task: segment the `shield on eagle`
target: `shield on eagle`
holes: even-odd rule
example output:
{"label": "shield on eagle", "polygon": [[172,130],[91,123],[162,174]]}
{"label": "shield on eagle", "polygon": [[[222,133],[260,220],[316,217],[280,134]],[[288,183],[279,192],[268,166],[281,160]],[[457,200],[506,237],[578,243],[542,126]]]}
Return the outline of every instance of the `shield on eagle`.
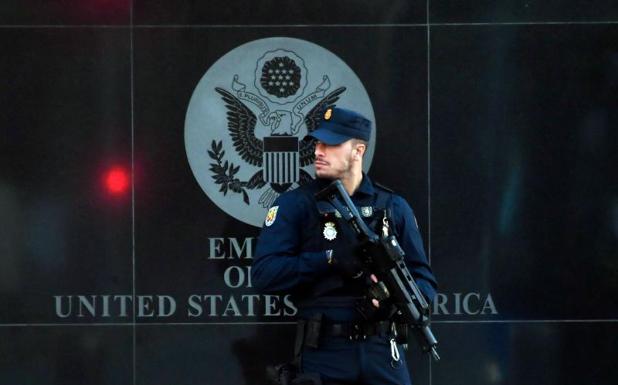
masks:
{"label": "shield on eagle", "polygon": [[291,183],[299,182],[299,142],[297,137],[291,136],[271,136],[263,138],[263,180],[268,183],[284,184]]}

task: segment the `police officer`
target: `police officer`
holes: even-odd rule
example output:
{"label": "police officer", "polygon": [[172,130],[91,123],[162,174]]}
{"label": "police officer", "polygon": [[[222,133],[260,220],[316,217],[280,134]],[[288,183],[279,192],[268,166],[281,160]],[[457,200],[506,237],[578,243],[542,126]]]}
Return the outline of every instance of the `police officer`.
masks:
{"label": "police officer", "polygon": [[371,132],[371,122],[356,112],[340,108],[328,108],[318,128],[308,135],[315,139],[315,167],[316,179],[294,190],[280,195],[268,212],[257,245],[252,272],[252,284],[260,291],[270,293],[291,292],[299,311],[299,324],[297,342],[301,372],[315,373],[325,385],[334,384],[401,385],[411,383],[403,352],[395,341],[392,311],[387,304],[370,298],[371,306],[359,306],[375,276],[364,273],[358,255],[358,242],[349,225],[342,220],[338,212],[326,202],[316,201],[314,194],[336,179],[340,179],[366,223],[378,233],[386,223],[396,236],[406,255],[406,262],[420,289],[430,302],[435,296],[436,281],[427,260],[413,211],[404,199],[372,181],[362,170],[363,158]]}

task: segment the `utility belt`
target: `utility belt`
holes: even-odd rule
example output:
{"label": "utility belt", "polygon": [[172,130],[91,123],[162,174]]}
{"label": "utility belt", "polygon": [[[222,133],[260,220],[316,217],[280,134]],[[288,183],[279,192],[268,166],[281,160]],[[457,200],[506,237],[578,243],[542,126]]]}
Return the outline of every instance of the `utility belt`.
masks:
{"label": "utility belt", "polygon": [[323,313],[318,313],[308,319],[298,319],[297,326],[295,344],[295,362],[298,366],[303,347],[313,348],[315,349],[319,348],[321,339],[325,337],[339,337],[347,339],[351,341],[362,341],[371,336],[382,336],[388,338],[390,345],[391,367],[396,368],[401,363],[399,350],[397,346],[399,342],[400,337],[396,332],[407,329],[405,324],[402,329],[392,321],[378,321],[334,322],[324,318]]}
{"label": "utility belt", "polygon": [[391,321],[367,321],[345,322],[336,322],[325,319],[320,312],[309,319],[301,319],[297,321],[297,325],[296,342],[295,346],[298,350],[304,346],[318,348],[320,343],[320,339],[327,337],[339,337],[347,339],[351,341],[364,340],[371,336],[385,336],[394,335],[393,324]]}
{"label": "utility belt", "polygon": [[391,331],[391,322],[387,321],[382,321],[376,322],[369,323],[365,322],[349,323],[333,323],[331,324],[327,323],[322,326],[321,331],[321,335],[329,337],[344,337],[350,340],[363,340],[370,336],[378,335],[381,336],[387,336]]}
{"label": "utility belt", "polygon": [[325,337],[342,337],[351,340],[363,340],[370,336],[377,335],[394,337],[397,343],[407,345],[408,333],[408,325],[397,321],[390,311],[385,311],[381,316],[385,318],[372,319],[367,317],[348,321],[335,321],[328,318],[335,315],[342,316],[350,315],[348,313],[365,316],[365,312],[361,311],[360,305],[365,304],[364,297],[354,297],[325,296],[317,298],[305,299],[297,302],[301,319],[297,320],[296,341],[296,347],[300,350],[304,346],[318,347],[319,339]]}

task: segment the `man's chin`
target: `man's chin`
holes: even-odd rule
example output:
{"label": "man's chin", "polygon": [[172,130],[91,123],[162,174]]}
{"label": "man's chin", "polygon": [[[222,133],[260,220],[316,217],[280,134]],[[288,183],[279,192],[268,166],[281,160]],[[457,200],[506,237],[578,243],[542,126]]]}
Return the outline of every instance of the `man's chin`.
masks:
{"label": "man's chin", "polygon": [[337,178],[335,176],[324,171],[323,170],[321,171],[316,170],[315,174],[317,178],[324,179],[326,179],[333,180]]}

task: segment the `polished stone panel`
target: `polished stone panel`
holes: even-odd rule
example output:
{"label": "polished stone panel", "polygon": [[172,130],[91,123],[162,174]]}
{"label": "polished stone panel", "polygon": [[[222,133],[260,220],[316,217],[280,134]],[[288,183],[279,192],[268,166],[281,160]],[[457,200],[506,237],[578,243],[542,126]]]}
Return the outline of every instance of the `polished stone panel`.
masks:
{"label": "polished stone panel", "polygon": [[78,327],[64,326],[25,326],[17,327],[1,326],[0,331],[0,384],[75,385],[89,384],[96,385],[132,385],[133,362],[132,353],[133,340],[131,327],[123,326],[82,326]]}
{"label": "polished stone panel", "polygon": [[137,332],[137,384],[151,385],[177,383],[232,384],[266,384],[265,370],[267,365],[276,364],[292,359],[293,351],[294,325],[261,326],[240,324],[230,325],[140,326]]}
{"label": "polished stone panel", "polygon": [[475,1],[474,3],[453,1],[434,1],[429,4],[431,23],[512,23],[533,22],[537,23],[552,22],[586,22],[615,21],[618,16],[618,8],[612,0],[564,0],[557,1],[501,0],[497,1],[489,0]]}
{"label": "polished stone panel", "polygon": [[608,384],[613,382],[618,374],[614,358],[618,352],[616,322],[588,323],[563,323],[559,322],[541,323],[474,323],[452,324],[434,323],[434,328],[441,339],[439,350],[442,358],[440,362],[432,365],[432,385],[443,385],[457,383],[482,385],[535,383],[540,385],[551,384]]}
{"label": "polished stone panel", "polygon": [[431,83],[431,198],[433,263],[445,293],[491,293],[499,313],[498,318],[536,319],[557,318],[615,318],[618,313],[618,303],[614,300],[618,273],[616,262],[616,196],[610,192],[616,181],[614,174],[617,112],[618,63],[616,59],[618,32],[617,26],[563,25],[559,26],[453,26],[432,29]]}
{"label": "polished stone panel", "polygon": [[136,0],[134,7],[134,20],[136,24],[146,24],[159,25],[163,24],[202,25],[214,24],[219,25],[280,25],[345,24],[369,24],[424,23],[426,19],[426,1],[417,1],[392,0],[376,2],[369,0],[348,0],[332,1],[318,0],[314,1],[288,0],[245,1],[237,0],[228,1],[220,0],[198,1],[174,1],[166,0],[148,1]]}
{"label": "polished stone panel", "polygon": [[[0,71],[6,76],[0,92],[0,124],[4,138],[0,143],[0,202],[1,214],[0,302],[5,310],[0,315],[0,322],[27,322],[60,321],[54,312],[53,295],[112,293],[125,294],[131,290],[131,185],[130,61],[128,34],[120,30],[66,29],[1,30],[0,37],[3,48],[7,53],[0,62]],[[115,167],[123,168],[126,183],[119,192],[110,191],[106,183],[107,173]]]}
{"label": "polished stone panel", "polygon": [[126,0],[63,0],[59,1],[37,0],[4,0],[0,6],[0,25],[16,25],[23,26],[52,25],[56,26],[65,25],[127,25],[130,21],[130,12],[132,1]]}

